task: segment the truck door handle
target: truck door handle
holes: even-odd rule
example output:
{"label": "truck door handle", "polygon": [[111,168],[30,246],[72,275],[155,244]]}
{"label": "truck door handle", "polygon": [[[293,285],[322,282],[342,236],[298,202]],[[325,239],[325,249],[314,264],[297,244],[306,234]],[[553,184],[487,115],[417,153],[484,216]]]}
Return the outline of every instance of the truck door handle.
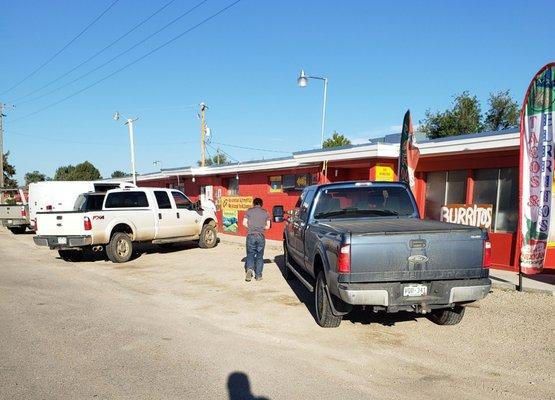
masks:
{"label": "truck door handle", "polygon": [[180,217],[180,213],[178,212],[176,213],[178,220]]}
{"label": "truck door handle", "polygon": [[162,214],[160,213],[158,213],[158,218],[161,219],[162,219]]}

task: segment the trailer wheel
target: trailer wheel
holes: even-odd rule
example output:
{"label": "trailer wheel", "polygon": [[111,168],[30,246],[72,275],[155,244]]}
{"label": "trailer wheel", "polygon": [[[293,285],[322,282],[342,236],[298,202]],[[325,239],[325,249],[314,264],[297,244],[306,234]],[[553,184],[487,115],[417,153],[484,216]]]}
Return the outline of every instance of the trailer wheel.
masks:
{"label": "trailer wheel", "polygon": [[82,261],[84,255],[84,251],[80,250],[58,250],[59,255],[64,261],[69,262],[78,262]]}
{"label": "trailer wheel", "polygon": [[115,263],[124,263],[130,260],[133,252],[133,243],[129,235],[123,232],[116,232],[111,238],[109,243],[105,246],[107,257],[108,255],[109,260]]}
{"label": "trailer wheel", "polygon": [[452,309],[442,309],[432,310],[431,314],[429,315],[429,319],[433,322],[439,325],[455,325],[459,323],[462,319],[464,315],[465,311],[465,307],[461,306],[456,306]]}
{"label": "trailer wheel", "polygon": [[325,291],[325,276],[323,270],[317,275],[314,300],[315,298],[315,305],[316,321],[321,327],[330,328],[334,328],[339,326],[343,316],[337,316],[333,314],[329,299]]}
{"label": "trailer wheel", "polygon": [[11,234],[21,234],[25,233],[26,229],[26,227],[25,226],[21,227],[22,226],[19,226],[15,227],[11,227],[7,228],[13,233]]}
{"label": "trailer wheel", "polygon": [[215,225],[212,223],[208,223],[203,226],[200,236],[199,241],[199,248],[212,248],[216,246],[217,242],[217,233]]}

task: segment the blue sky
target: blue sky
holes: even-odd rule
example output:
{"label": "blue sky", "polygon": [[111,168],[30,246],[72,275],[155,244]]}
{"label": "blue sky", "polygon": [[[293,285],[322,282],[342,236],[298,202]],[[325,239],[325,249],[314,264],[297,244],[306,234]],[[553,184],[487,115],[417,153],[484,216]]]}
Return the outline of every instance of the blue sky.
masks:
{"label": "blue sky", "polygon": [[200,1],[175,0],[166,9],[102,54],[54,84],[32,96],[24,97],[77,65],[140,22],[168,1],[119,0],[101,19],[44,68],[10,92],[4,93],[63,47],[114,0],[80,1],[3,1],[0,17],[0,102],[13,102],[17,108],[7,111],[4,142],[21,184],[24,173],[36,169],[52,176],[57,166],[89,160],[107,177],[115,169],[130,171],[127,127],[110,119],[116,109],[126,116],[139,117],[135,125],[137,172],[154,171],[153,161],[161,159],[164,168],[194,164],[199,158],[199,123],[196,105],[204,100],[210,107],[206,116],[215,142],[273,150],[266,152],[220,146],[226,153],[241,161],[282,156],[287,152],[319,146],[323,86],[318,80],[301,90],[295,83],[300,69],[329,78],[326,135],[336,130],[359,143],[397,130],[408,107],[415,123],[424,116],[426,109],[441,110],[449,107],[453,95],[467,90],[479,97],[485,110],[489,92],[508,89],[519,103],[534,73],[553,58],[553,1],[536,1],[532,10],[524,2],[440,1],[385,2],[355,1],[270,1],[242,0],[237,5],[141,61],[68,100],[27,117],[101,79],[230,4],[233,0],[209,0],[168,28],[92,74],[47,96],[29,101],[88,72],[137,43]]}

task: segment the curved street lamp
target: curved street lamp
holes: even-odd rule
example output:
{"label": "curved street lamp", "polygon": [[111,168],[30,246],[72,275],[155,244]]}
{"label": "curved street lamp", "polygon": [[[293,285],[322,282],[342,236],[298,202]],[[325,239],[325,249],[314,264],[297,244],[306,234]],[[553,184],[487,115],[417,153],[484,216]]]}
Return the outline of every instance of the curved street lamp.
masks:
{"label": "curved street lamp", "polygon": [[322,80],[324,83],[324,87],[323,110],[322,115],[321,132],[321,146],[323,149],[324,139],[325,119],[326,111],[327,93],[328,79],[325,77],[312,76],[306,75],[304,69],[301,69],[300,75],[297,80],[299,87],[306,87],[308,84],[308,79],[313,79]]}

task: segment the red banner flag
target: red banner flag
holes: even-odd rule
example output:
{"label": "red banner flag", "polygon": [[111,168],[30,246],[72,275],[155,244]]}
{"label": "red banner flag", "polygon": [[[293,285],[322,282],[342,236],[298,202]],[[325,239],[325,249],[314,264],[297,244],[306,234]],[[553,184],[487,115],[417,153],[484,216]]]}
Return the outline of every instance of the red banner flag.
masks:
{"label": "red banner flag", "polygon": [[414,139],[412,123],[410,114],[410,110],[408,110],[404,117],[400,143],[399,163],[398,172],[399,181],[402,182],[408,183],[414,194],[415,191],[415,179],[414,175],[418,162],[420,154],[419,150]]}

